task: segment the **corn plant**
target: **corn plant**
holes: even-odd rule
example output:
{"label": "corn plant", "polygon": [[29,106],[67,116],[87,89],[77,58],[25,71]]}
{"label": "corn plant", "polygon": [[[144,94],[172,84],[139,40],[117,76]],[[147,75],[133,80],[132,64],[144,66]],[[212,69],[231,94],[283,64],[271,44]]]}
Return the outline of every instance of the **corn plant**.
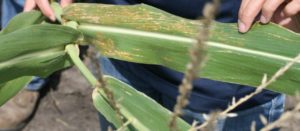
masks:
{"label": "corn plant", "polygon": [[[89,71],[79,58],[78,45],[87,43],[97,48],[101,55],[111,58],[138,63],[160,65],[182,72],[189,60],[189,54],[188,49],[193,46],[199,28],[203,27],[201,21],[184,19],[147,5],[122,6],[98,4],[73,4],[63,10],[54,2],[53,7],[60,24],[48,23],[39,11],[33,11],[26,13],[22,13],[12,19],[8,25],[0,34],[0,106],[14,95],[31,80],[32,76],[46,77],[55,71],[75,65],[95,88],[92,96],[95,107],[117,128],[121,128],[125,130],[169,130],[168,124],[172,113],[147,96],[124,83],[110,76],[104,76],[106,88],[102,88],[103,84]],[[300,46],[298,42],[300,38],[298,34],[273,24],[262,26],[256,23],[250,32],[242,35],[237,32],[236,24],[228,24],[213,22],[209,39],[206,43],[207,47],[205,62],[201,70],[197,75],[198,77],[239,84],[247,85],[255,87],[261,84],[263,74],[270,76],[299,53]],[[291,95],[300,90],[298,86],[300,81],[300,65],[298,60],[285,74],[267,88],[267,89]],[[178,130],[187,130],[192,127],[178,117],[177,124]],[[114,106],[110,101],[106,89],[111,91],[118,102]],[[121,116],[117,117],[118,111]]]}

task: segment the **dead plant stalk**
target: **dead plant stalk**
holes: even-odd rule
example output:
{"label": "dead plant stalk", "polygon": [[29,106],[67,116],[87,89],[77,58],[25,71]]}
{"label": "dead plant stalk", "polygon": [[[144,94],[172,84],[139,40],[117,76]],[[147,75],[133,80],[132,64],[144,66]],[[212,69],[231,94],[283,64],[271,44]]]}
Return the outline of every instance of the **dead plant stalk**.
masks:
{"label": "dead plant stalk", "polygon": [[97,62],[99,61],[96,57],[97,55],[93,49],[92,49],[88,52],[88,56],[91,60],[93,64],[95,71],[96,77],[98,80],[97,84],[95,86],[98,90],[102,89],[106,95],[109,103],[116,112],[116,116],[122,124],[123,125],[124,123],[117,101],[115,100],[113,92],[107,87],[106,82],[104,78],[103,74],[101,70],[101,65]]}
{"label": "dead plant stalk", "polygon": [[204,13],[203,13],[205,18],[202,22],[203,24],[201,28],[197,37],[197,43],[194,44],[193,48],[191,48],[190,53],[190,61],[187,65],[185,75],[180,86],[179,87],[179,91],[180,95],[177,98],[177,102],[174,108],[174,110],[169,126],[171,131],[173,131],[177,130],[176,124],[176,120],[181,114],[182,116],[182,109],[188,104],[188,100],[193,87],[192,85],[192,81],[197,77],[197,72],[199,72],[199,68],[204,60],[205,58],[205,47],[206,49],[205,43],[208,39],[209,35],[209,31],[211,24],[214,19],[215,13],[219,2],[218,0],[214,0],[212,5],[211,3],[210,3],[206,5],[204,9]]}

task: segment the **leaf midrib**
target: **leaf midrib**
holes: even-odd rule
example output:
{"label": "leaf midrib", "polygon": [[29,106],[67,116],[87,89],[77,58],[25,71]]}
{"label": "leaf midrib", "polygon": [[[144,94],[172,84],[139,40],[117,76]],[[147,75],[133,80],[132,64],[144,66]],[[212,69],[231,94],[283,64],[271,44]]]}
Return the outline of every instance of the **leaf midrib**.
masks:
{"label": "leaf midrib", "polygon": [[[122,34],[130,35],[147,37],[151,38],[162,39],[166,40],[182,42],[188,44],[192,44],[196,43],[196,39],[181,36],[171,35],[160,33],[154,32],[150,32],[138,30],[129,29],[125,28],[115,27],[99,25],[89,24],[81,24],[78,28],[79,30],[83,29],[87,29],[91,31],[97,31]],[[208,41],[207,44],[210,47],[220,48],[222,49],[231,50],[243,53],[271,58],[277,60],[279,60],[287,62],[293,61],[293,58],[286,56],[276,54],[252,49],[229,45],[226,44],[213,41]],[[300,64],[300,61],[295,62]]]}

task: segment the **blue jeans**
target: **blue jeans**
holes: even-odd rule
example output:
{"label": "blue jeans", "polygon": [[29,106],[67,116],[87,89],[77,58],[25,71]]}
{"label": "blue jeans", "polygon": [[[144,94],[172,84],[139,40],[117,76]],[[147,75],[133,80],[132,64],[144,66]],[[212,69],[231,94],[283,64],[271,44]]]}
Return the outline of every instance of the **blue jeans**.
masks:
{"label": "blue jeans", "polygon": [[[24,3],[24,0],[2,0],[1,15],[1,28],[3,28],[8,24],[9,20],[19,13],[22,12]],[[38,77],[34,77],[32,81],[26,86],[26,89],[33,91],[36,91],[43,87],[43,86],[46,82],[46,80]]]}
{"label": "blue jeans", "polygon": [[[237,112],[237,117],[230,117],[223,119],[219,120],[217,126],[217,130],[228,131],[246,131],[250,130],[251,123],[254,121],[256,122],[256,129],[258,130],[262,128],[264,124],[260,120],[259,116],[262,115],[267,118],[268,122],[272,122],[279,118],[284,110],[284,106],[285,96],[281,95],[271,101],[261,105],[245,110]],[[132,86],[138,90],[146,94],[151,97],[166,108],[173,111],[173,107],[176,101],[176,98],[172,98],[165,95],[157,91],[147,83],[145,83],[141,80],[140,80],[139,76],[133,74],[128,71],[128,69],[120,67],[115,67],[113,63],[107,58],[101,57],[99,60],[102,66],[102,70],[104,74],[113,76],[114,77]],[[205,121],[205,113],[195,111],[195,110],[187,107],[184,111],[183,119],[190,123],[191,123],[195,120],[201,123]],[[100,126],[102,131],[106,131],[109,126],[113,127],[100,113]],[[162,83],[157,83],[158,86]],[[148,75],[147,73],[142,75]],[[169,88],[174,88],[173,86]]]}

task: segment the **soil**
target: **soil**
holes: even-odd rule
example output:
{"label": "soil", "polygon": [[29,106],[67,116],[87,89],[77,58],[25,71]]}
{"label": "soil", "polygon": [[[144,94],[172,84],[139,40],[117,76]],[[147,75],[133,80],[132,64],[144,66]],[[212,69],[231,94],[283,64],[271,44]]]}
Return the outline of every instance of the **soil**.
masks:
{"label": "soil", "polygon": [[92,89],[85,79],[82,76],[77,69],[73,67],[62,72],[51,77],[51,83],[44,87],[41,94],[41,98],[37,109],[35,114],[32,119],[23,131],[100,131],[97,112],[93,106],[91,97]]}

